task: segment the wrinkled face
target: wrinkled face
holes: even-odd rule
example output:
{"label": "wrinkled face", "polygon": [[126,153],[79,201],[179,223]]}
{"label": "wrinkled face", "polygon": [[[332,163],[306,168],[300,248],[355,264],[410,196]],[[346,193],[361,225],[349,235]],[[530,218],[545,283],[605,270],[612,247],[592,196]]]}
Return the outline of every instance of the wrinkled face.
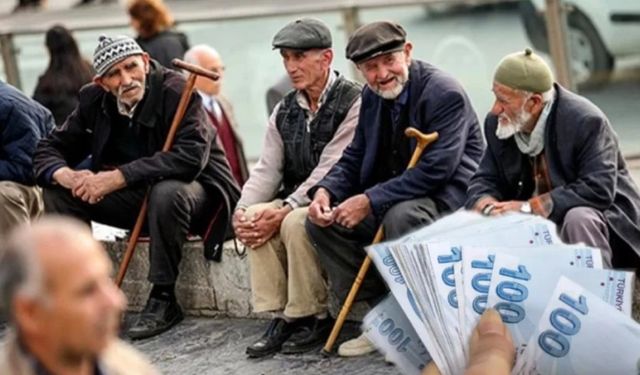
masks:
{"label": "wrinkled face", "polygon": [[294,88],[300,90],[308,90],[314,88],[323,90],[328,71],[332,60],[333,54],[332,49],[326,49],[299,50],[283,48],[280,51],[287,74],[288,74]]}
{"label": "wrinkled face", "polygon": [[411,60],[411,55],[412,45],[409,43],[405,43],[404,50],[380,55],[365,61],[357,65],[366,80],[369,87],[380,96],[386,99],[395,99],[402,91],[409,78],[409,68]]}
{"label": "wrinkled face", "polygon": [[507,139],[514,135],[516,132],[520,132],[529,127],[532,116],[531,111],[527,109],[530,96],[501,84],[493,82],[493,91],[496,99],[490,113],[498,116],[498,126],[496,130],[496,136],[500,139]]}
{"label": "wrinkled face", "polygon": [[116,337],[121,315],[125,307],[126,301],[124,295],[115,285],[110,276],[111,265],[103,249],[89,237],[72,243],[67,243],[59,247],[60,251],[41,252],[42,266],[45,279],[46,297],[38,306],[34,315],[38,325],[37,334],[47,342],[55,343],[56,348],[52,348],[57,355],[69,358],[77,358],[97,355]]}
{"label": "wrinkled face", "polygon": [[146,53],[141,55],[130,56],[112,66],[101,76],[94,78],[94,81],[106,90],[116,96],[117,100],[130,108],[144,98],[146,75],[149,71],[149,57]]}
{"label": "wrinkled face", "polygon": [[206,53],[200,53],[197,57],[199,66],[207,70],[213,71],[218,74],[220,78],[216,81],[210,79],[199,75],[196,79],[195,88],[204,93],[211,96],[217,96],[220,92],[225,69],[221,57]]}

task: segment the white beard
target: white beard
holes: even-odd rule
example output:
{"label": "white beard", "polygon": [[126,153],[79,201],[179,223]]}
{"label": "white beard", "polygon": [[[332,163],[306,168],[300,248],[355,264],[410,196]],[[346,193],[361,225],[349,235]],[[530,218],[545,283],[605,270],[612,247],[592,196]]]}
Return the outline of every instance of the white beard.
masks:
{"label": "white beard", "polygon": [[377,92],[378,95],[385,99],[393,100],[394,99],[398,97],[402,91],[404,87],[404,84],[399,83],[393,88],[389,90],[381,90]]}
{"label": "white beard", "polygon": [[375,93],[385,99],[392,100],[397,98],[402,92],[405,86],[408,81],[409,71],[409,65],[405,66],[401,75],[396,77],[396,84],[393,88],[386,90],[379,89],[378,87],[372,87],[370,84],[369,86]]}
{"label": "white beard", "polygon": [[[522,130],[532,117],[531,113],[526,112],[522,107],[514,120],[509,119],[507,116],[500,115],[498,119],[498,125],[496,129],[496,135],[499,139],[504,140],[512,137],[515,133],[523,131]],[[500,118],[506,119],[506,122],[503,124],[500,123]]]}
{"label": "white beard", "polygon": [[499,123],[496,129],[496,130],[495,134],[498,139],[503,140],[507,139],[513,136],[517,131],[516,126],[512,123],[510,122],[504,125],[503,125]]}

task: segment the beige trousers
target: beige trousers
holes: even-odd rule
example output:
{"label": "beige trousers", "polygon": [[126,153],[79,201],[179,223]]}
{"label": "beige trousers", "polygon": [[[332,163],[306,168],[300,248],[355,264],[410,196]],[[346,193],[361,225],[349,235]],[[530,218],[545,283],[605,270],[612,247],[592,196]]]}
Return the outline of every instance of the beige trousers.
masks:
{"label": "beige trousers", "polygon": [[[315,250],[310,242],[306,233],[304,224],[307,216],[308,207],[294,209],[282,221],[280,232],[260,247],[253,249],[247,249],[250,267],[254,312],[273,311],[284,311],[285,316],[295,318],[313,315],[327,311],[327,283]],[[247,209],[245,214],[249,219],[257,212],[269,208],[278,208],[282,206],[282,200],[276,200],[272,202],[254,205]]]}
{"label": "beige trousers", "polygon": [[43,211],[42,190],[36,186],[28,186],[9,181],[0,181],[0,241],[4,242],[4,239],[11,229],[18,225],[39,217]]}

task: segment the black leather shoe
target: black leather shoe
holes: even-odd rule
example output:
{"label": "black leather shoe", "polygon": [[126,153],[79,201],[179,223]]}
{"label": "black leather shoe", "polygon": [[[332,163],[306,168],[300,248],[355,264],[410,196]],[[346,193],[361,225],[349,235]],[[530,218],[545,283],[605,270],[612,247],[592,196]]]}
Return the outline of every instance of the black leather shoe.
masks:
{"label": "black leather shoe", "polygon": [[261,338],[247,348],[245,353],[251,358],[257,358],[278,352],[281,348],[283,343],[289,338],[296,328],[296,322],[287,323],[283,318],[274,318],[269,324],[268,328]]}
{"label": "black leather shoe", "polygon": [[322,319],[318,319],[314,317],[309,320],[304,324],[300,324],[296,330],[286,342],[282,346],[281,352],[284,354],[295,354],[308,352],[318,348],[325,342],[329,335],[333,326],[334,320],[329,317]]}
{"label": "black leather shoe", "polygon": [[149,298],[143,311],[130,327],[127,331],[127,336],[133,340],[137,340],[152,337],[168,330],[184,319],[182,311],[180,307],[176,301],[169,301],[153,298]]}

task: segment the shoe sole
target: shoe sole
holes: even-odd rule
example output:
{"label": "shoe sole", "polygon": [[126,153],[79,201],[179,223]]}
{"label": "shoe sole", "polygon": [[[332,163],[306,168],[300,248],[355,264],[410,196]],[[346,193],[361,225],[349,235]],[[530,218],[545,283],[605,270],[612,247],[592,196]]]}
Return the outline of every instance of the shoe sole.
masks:
{"label": "shoe sole", "polygon": [[155,330],[138,334],[134,333],[127,332],[126,336],[133,341],[141,340],[153,337],[165,332],[169,330],[179,323],[184,319],[184,315],[181,313],[166,326]]}
{"label": "shoe sole", "polygon": [[249,359],[250,358],[255,359],[264,357],[272,355],[277,353],[281,351],[281,347],[277,347],[266,351],[254,351],[248,348],[247,347],[246,353]]}
{"label": "shoe sole", "polygon": [[301,354],[309,352],[320,349],[321,348],[324,341],[316,343],[310,344],[309,344],[302,346],[290,347],[286,347],[284,345],[281,351],[282,354]]}

